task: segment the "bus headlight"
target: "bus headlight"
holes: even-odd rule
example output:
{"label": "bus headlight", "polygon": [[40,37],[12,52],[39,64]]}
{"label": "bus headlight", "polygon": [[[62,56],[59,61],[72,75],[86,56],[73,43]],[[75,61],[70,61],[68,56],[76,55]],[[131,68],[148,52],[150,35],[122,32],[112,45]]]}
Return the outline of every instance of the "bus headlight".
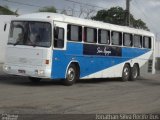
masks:
{"label": "bus headlight", "polygon": [[43,70],[35,70],[35,74],[40,75],[44,75],[45,73],[45,71]]}
{"label": "bus headlight", "polygon": [[11,67],[5,66],[3,67],[4,71],[8,71],[12,68]]}

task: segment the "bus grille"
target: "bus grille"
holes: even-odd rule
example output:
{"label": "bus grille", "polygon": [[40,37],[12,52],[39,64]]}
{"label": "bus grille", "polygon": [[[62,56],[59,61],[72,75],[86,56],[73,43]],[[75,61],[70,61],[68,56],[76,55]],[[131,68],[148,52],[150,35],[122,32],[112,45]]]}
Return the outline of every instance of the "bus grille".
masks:
{"label": "bus grille", "polygon": [[153,60],[149,60],[148,63],[148,71],[149,73],[153,71],[152,70]]}

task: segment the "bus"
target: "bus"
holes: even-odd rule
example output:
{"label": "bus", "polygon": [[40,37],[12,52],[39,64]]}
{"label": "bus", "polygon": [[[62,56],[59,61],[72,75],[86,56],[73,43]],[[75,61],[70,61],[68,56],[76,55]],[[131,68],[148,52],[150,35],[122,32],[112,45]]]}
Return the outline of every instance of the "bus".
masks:
{"label": "bus", "polygon": [[11,19],[12,19],[16,16],[14,15],[0,15],[0,71],[2,69],[1,64],[5,63],[4,62],[5,56],[5,47],[7,43],[8,39],[9,29]]}
{"label": "bus", "polygon": [[11,25],[6,50],[5,63],[3,68],[5,72],[9,74],[22,76],[26,76],[33,82],[37,83],[43,78],[54,80],[62,80],[63,84],[68,86],[73,84],[79,79],[106,78],[120,78],[124,81],[131,81],[135,80],[139,76],[153,74],[155,73],[155,38],[154,34],[148,31],[141,30],[128,27],[124,26],[120,26],[96,21],[78,18],[56,13],[47,13],[35,13],[23,15],[15,18],[11,21]]}

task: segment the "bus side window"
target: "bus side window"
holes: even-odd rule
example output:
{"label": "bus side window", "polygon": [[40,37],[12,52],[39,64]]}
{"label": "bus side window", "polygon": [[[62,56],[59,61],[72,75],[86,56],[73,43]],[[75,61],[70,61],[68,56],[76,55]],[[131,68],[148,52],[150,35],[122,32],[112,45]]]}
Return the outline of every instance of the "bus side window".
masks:
{"label": "bus side window", "polygon": [[98,32],[98,43],[102,44],[106,44],[109,45],[110,43],[110,31],[101,29],[99,29]]}
{"label": "bus side window", "polygon": [[64,46],[64,28],[56,27],[54,30],[54,47],[57,48],[63,48]]}
{"label": "bus side window", "polygon": [[111,36],[112,41],[112,45],[117,45],[121,46],[122,44],[122,34],[123,33],[119,32],[112,31]]}
{"label": "bus side window", "polygon": [[95,28],[84,27],[84,41],[90,43],[96,43],[97,41],[97,29]]}
{"label": "bus side window", "polygon": [[151,37],[148,37],[144,36],[143,39],[143,46],[144,48],[148,48],[151,49]]}
{"label": "bus side window", "polygon": [[123,36],[123,45],[128,47],[132,47],[133,42],[133,38],[132,34],[126,33],[124,33]]}
{"label": "bus side window", "polygon": [[138,35],[134,35],[134,47],[142,48],[142,36]]}
{"label": "bus side window", "polygon": [[74,25],[70,25],[70,23],[67,27],[67,39],[70,41],[78,41],[76,42],[81,41],[82,41],[82,27],[80,26]]}

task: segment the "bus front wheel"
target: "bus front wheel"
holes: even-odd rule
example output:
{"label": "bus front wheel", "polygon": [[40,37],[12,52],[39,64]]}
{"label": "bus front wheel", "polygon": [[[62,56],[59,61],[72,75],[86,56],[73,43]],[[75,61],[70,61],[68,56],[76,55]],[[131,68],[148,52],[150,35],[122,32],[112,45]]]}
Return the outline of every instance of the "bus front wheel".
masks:
{"label": "bus front wheel", "polygon": [[122,81],[128,81],[130,79],[131,71],[129,64],[125,64],[123,68],[122,75]]}
{"label": "bus front wheel", "polygon": [[73,85],[75,83],[78,78],[79,80],[78,76],[79,76],[78,70],[75,64],[71,64],[68,68],[66,75],[66,79],[63,81],[64,85],[69,86]]}
{"label": "bus front wheel", "polygon": [[39,83],[41,80],[41,78],[29,77],[29,80],[33,83]]}

